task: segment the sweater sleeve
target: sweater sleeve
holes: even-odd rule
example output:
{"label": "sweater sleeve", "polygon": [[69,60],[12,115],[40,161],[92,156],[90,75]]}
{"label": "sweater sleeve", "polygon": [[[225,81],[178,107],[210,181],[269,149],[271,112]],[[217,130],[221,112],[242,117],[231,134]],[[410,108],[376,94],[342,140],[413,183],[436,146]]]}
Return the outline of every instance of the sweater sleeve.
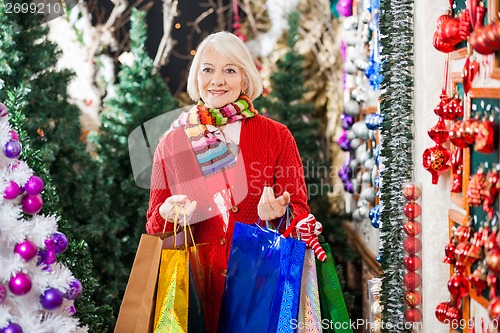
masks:
{"label": "sweater sleeve", "polygon": [[306,215],[310,213],[310,209],[307,202],[308,200],[308,195],[304,177],[304,173],[303,166],[295,140],[288,128],[284,127],[280,131],[282,142],[282,148],[278,155],[276,169],[277,171],[275,175],[275,192],[276,196],[282,195],[284,191],[288,191],[290,194],[290,206],[292,213],[296,216]]}
{"label": "sweater sleeve", "polygon": [[168,166],[165,158],[167,149],[165,140],[161,140],[155,152],[153,161],[151,183],[149,203],[149,207],[147,213],[146,231],[150,234],[162,232],[165,227],[165,231],[173,231],[173,223],[166,223],[165,219],[159,214],[159,209],[166,199],[171,196],[171,192],[169,188],[167,178]]}

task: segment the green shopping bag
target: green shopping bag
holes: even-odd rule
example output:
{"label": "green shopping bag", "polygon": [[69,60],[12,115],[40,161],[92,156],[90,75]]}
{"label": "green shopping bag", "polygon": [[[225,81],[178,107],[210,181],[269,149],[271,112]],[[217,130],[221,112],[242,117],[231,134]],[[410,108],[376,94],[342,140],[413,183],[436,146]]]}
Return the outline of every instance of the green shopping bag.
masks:
{"label": "green shopping bag", "polygon": [[336,271],[332,253],[329,243],[320,244],[327,254],[327,259],[323,262],[316,259],[316,265],[318,281],[318,288],[319,294],[323,333],[353,333],[349,316],[338,277]]}

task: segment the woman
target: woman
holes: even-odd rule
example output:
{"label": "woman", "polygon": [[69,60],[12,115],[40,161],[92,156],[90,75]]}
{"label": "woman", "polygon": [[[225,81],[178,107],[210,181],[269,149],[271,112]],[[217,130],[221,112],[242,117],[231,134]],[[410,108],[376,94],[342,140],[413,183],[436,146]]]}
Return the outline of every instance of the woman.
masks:
{"label": "woman", "polygon": [[196,243],[209,243],[211,247],[211,303],[209,311],[210,332],[216,332],[235,221],[251,224],[261,220],[271,221],[282,217],[288,205],[298,221],[309,215],[302,163],[293,137],[286,126],[258,114],[251,102],[262,93],[262,82],[249,51],[239,38],[229,32],[219,32],[208,36],[199,46],[189,72],[187,90],[190,96],[197,104],[188,112],[183,113],[159,143],[155,153],[149,207],[146,227],[149,234],[173,230],[173,216],[173,205],[182,205],[182,213],[186,214],[190,224],[195,224],[194,239]]}

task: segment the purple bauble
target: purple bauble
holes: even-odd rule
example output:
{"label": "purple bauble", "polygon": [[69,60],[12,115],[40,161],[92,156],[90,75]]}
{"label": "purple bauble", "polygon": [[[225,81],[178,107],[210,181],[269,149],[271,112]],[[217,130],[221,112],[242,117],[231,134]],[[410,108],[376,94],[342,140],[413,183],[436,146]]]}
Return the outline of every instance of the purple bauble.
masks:
{"label": "purple bauble", "polygon": [[21,199],[21,203],[23,211],[27,214],[33,215],[38,213],[42,208],[43,204],[43,202],[42,198],[40,194],[34,195],[27,194]]}
{"label": "purple bauble", "polygon": [[63,293],[57,289],[55,288],[50,288],[45,291],[43,295],[40,296],[40,300],[41,304],[45,309],[50,310],[54,310],[60,307],[63,301]]}
{"label": "purple bauble", "polygon": [[8,113],[8,109],[5,104],[1,103],[0,104],[0,117],[5,117]]}
{"label": "purple bauble", "polygon": [[344,113],[343,112],[340,116],[340,118],[342,122],[342,127],[345,131],[346,130],[350,128],[351,128],[354,122],[354,118],[351,116]]}
{"label": "purple bauble", "polygon": [[0,284],[0,304],[2,304],[6,298],[7,294],[7,292],[6,287],[2,284]]}
{"label": "purple bauble", "polygon": [[53,234],[53,238],[55,243],[55,250],[56,254],[60,254],[64,252],[67,248],[68,246],[68,242],[67,238],[64,233],[59,232],[57,232]]}
{"label": "purple bauble", "polygon": [[18,141],[19,141],[19,137],[17,132],[16,131],[11,129],[12,130],[9,130],[10,135],[11,133],[11,139]]}
{"label": "purple bauble", "polygon": [[32,175],[25,184],[24,187],[27,193],[33,195],[35,195],[41,193],[44,188],[44,184],[43,180],[39,177],[35,175]]}
{"label": "purple bauble", "polygon": [[4,192],[4,198],[7,199],[11,200],[16,198],[20,193],[20,187],[16,182],[12,181],[10,181],[10,183],[6,188]]}
{"label": "purple bauble", "polygon": [[77,311],[76,312],[76,308],[72,305],[70,306],[65,310],[71,315],[75,315]]}
{"label": "purple bauble", "polygon": [[15,323],[9,323],[9,325],[1,329],[0,328],[0,333],[23,333],[21,326]]}
{"label": "purple bauble", "polygon": [[11,140],[6,143],[3,150],[5,155],[5,156],[12,159],[16,158],[21,154],[22,148],[21,144],[16,140]]}
{"label": "purple bauble", "polygon": [[35,244],[28,240],[23,241],[23,242],[16,244],[14,251],[16,253],[20,255],[24,260],[28,261],[34,258],[37,253],[37,248]]}
{"label": "purple bauble", "polygon": [[11,292],[15,295],[20,296],[27,294],[31,289],[32,285],[31,278],[27,275],[21,272],[20,272],[10,278],[9,284],[9,288]]}
{"label": "purple bauble", "polygon": [[73,279],[69,284],[69,288],[67,292],[65,293],[65,297],[69,300],[75,300],[81,296],[83,289],[81,282],[77,279]]}

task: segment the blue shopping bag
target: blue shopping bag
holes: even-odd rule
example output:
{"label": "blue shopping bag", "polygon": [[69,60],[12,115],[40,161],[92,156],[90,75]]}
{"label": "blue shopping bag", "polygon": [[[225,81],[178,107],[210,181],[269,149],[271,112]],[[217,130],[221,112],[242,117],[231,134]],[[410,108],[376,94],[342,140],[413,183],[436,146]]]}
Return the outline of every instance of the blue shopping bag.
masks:
{"label": "blue shopping bag", "polygon": [[293,319],[297,320],[299,304],[301,278],[305,252],[305,243],[296,239],[284,237],[276,231],[261,226],[257,224],[250,225],[236,222],[231,248],[225,287],[219,319],[218,333],[250,333],[257,332],[261,333],[294,332],[292,323]]}

